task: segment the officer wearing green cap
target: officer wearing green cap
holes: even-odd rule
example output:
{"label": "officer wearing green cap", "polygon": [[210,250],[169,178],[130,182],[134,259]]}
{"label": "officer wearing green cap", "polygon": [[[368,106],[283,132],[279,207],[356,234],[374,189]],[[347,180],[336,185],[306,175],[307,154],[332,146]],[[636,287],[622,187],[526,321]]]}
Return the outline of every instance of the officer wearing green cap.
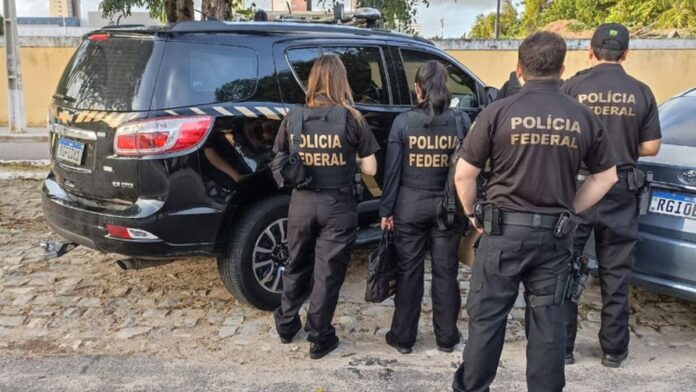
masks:
{"label": "officer wearing green cap", "polygon": [[[661,133],[656,101],[649,87],[627,74],[622,65],[629,52],[629,33],[624,25],[612,23],[599,25],[592,38],[589,56],[592,67],[579,73],[564,83],[563,91],[591,109],[602,121],[615,156],[620,180],[598,204],[580,215],[580,224],[576,233],[574,251],[577,256],[582,253],[590,233],[594,228],[602,297],[601,328],[599,334],[600,345],[603,351],[602,364],[608,367],[619,367],[628,354],[629,332],[628,322],[629,314],[628,282],[634,261],[635,246],[638,239],[638,221],[637,196],[645,176],[635,168],[638,156],[655,156],[659,150]],[[577,327],[577,304],[568,301],[566,305],[567,321],[566,364],[574,363],[573,351]]]}

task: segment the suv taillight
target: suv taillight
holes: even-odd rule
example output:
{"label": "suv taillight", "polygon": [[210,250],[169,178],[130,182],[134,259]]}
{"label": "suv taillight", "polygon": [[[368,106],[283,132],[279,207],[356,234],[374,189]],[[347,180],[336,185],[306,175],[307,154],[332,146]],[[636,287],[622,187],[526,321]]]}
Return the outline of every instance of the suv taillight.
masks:
{"label": "suv taillight", "polygon": [[180,152],[192,149],[202,142],[210,129],[214,117],[201,115],[199,116],[175,117],[162,117],[124,124],[117,129],[114,140],[114,152],[121,156],[140,156],[159,155]]}

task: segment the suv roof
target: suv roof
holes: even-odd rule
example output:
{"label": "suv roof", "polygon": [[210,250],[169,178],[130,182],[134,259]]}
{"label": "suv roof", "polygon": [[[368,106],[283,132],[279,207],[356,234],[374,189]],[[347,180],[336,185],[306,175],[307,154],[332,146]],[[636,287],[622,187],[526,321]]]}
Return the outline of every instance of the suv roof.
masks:
{"label": "suv roof", "polygon": [[379,28],[363,28],[345,25],[305,22],[232,22],[210,21],[187,21],[161,26],[130,25],[124,26],[107,26],[88,34],[90,35],[100,31],[105,32],[116,30],[120,32],[155,33],[217,33],[221,32],[240,33],[322,33],[348,37],[360,36],[378,38],[387,38],[403,40],[415,40],[426,44],[435,45],[430,41],[423,38]]}

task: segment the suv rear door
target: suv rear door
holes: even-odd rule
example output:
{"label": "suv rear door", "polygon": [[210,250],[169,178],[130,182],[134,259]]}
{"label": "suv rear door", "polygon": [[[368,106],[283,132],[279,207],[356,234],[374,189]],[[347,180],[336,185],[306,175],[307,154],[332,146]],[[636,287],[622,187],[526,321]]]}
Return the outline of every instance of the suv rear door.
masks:
{"label": "suv rear door", "polygon": [[[378,160],[378,172],[375,177],[362,176],[366,187],[365,198],[378,198],[382,195],[380,185],[382,182],[387,139],[394,118],[407,108],[400,106],[399,94],[396,90],[396,80],[391,53],[385,42],[376,40],[323,40],[319,41],[315,40],[300,40],[278,44],[274,49],[274,56],[284,102],[292,104],[304,104],[308,76],[314,61],[323,53],[335,53],[342,59],[347,71],[356,106],[363,114],[382,148],[376,155]],[[376,202],[363,204],[362,209],[377,211],[378,206]]]}
{"label": "suv rear door", "polygon": [[[51,136],[50,147],[54,160],[53,171],[59,184],[70,193],[89,199],[105,200],[128,204],[136,200],[139,192],[137,163],[132,160],[109,159],[113,154],[113,140],[116,127],[120,124],[147,114],[165,43],[150,35],[136,35],[94,34],[86,38],[78,48],[68,64],[58,85],[49,114],[48,124]],[[114,181],[114,173],[118,173],[118,181]]]}

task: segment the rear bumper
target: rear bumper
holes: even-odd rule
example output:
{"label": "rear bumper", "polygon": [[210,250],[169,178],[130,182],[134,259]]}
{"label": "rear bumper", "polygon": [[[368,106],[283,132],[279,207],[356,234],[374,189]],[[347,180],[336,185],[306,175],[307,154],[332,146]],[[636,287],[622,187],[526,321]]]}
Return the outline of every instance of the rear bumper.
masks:
{"label": "rear bumper", "polygon": [[[139,200],[125,211],[99,211],[81,204],[63,190],[50,176],[44,182],[42,189],[42,205],[45,218],[49,226],[60,236],[84,246],[103,252],[123,254],[127,256],[151,259],[162,259],[193,255],[215,255],[218,224],[222,216],[222,211],[198,208],[193,214],[190,210],[180,211],[164,211],[162,207],[164,203],[152,200]],[[125,240],[109,236],[106,230],[106,224],[113,224],[147,231],[157,236],[159,240]],[[181,231],[187,231],[191,236],[182,235]],[[181,241],[181,237],[187,239],[193,241]]]}
{"label": "rear bumper", "polygon": [[635,284],[668,295],[696,301],[696,243],[658,235],[652,233],[640,232],[641,239],[637,246],[634,272],[631,281]]}

